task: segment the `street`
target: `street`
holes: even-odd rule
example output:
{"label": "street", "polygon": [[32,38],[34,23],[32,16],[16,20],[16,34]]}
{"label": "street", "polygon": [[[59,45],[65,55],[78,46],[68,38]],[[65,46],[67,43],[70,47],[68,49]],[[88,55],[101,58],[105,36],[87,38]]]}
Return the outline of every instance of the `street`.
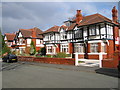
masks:
{"label": "street", "polygon": [[[110,76],[94,73],[96,72],[88,71],[82,71],[84,70],[78,71],[67,69],[52,67],[51,66],[53,65],[48,65],[48,67],[46,63],[46,66],[41,64],[35,64],[37,65],[31,64],[27,64],[24,62],[19,62],[15,63],[3,63],[2,79],[2,87],[5,88],[118,88],[118,79],[119,78]],[[63,67],[65,66],[64,64]],[[71,67],[73,66],[68,66]]]}

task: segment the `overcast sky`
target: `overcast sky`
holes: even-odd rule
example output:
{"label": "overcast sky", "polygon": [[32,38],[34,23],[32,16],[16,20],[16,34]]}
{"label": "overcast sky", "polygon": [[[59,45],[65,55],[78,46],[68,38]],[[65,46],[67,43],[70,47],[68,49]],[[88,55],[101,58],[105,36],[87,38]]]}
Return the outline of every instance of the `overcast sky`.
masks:
{"label": "overcast sky", "polygon": [[[68,20],[68,18],[75,16],[76,12],[77,8],[78,9],[82,10],[82,14],[87,16],[92,14],[99,13],[111,19],[112,14],[111,11],[113,7],[113,6],[117,6],[118,9],[118,3],[116,2],[96,2],[61,2],[15,2],[3,2],[2,5],[2,32],[5,33],[10,33],[18,31],[20,29],[27,29],[35,27],[37,27],[44,31],[51,27],[55,25],[62,25],[65,20]],[[1,15],[0,18],[1,20]]]}

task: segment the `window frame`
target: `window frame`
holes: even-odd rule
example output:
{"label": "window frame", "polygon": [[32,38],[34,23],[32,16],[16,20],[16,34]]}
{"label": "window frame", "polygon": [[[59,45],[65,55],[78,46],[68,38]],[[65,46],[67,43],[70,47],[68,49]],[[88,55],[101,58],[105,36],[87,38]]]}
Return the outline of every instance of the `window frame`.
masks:
{"label": "window frame", "polygon": [[90,52],[93,53],[98,53],[98,46],[99,48],[98,43],[90,43]]}
{"label": "window frame", "polygon": [[75,43],[74,46],[74,52],[77,53],[84,53],[85,52],[84,43]]}

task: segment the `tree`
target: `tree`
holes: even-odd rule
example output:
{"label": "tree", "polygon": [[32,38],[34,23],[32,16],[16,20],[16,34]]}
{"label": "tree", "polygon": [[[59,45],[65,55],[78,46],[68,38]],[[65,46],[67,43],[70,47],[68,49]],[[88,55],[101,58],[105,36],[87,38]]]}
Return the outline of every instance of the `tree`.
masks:
{"label": "tree", "polygon": [[31,41],[30,48],[30,55],[34,55],[36,53],[36,49],[33,41]]}
{"label": "tree", "polygon": [[3,43],[2,45],[2,39],[1,28],[0,29],[0,57],[2,53],[2,47]]}
{"label": "tree", "polygon": [[1,32],[1,28],[0,31],[0,54],[3,54],[7,52],[7,53],[11,53],[11,51],[9,47],[7,45],[4,40],[4,37]]}

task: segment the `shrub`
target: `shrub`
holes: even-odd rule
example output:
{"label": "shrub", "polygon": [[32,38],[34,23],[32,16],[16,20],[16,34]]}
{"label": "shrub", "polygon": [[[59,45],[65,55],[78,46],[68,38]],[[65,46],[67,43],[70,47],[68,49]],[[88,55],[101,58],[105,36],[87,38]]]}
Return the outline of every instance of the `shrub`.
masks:
{"label": "shrub", "polygon": [[52,55],[47,55],[44,57],[50,57],[51,59]]}
{"label": "shrub", "polygon": [[67,54],[62,52],[59,53],[55,56],[58,58],[63,58],[67,57]]}
{"label": "shrub", "polygon": [[30,55],[34,55],[36,52],[36,50],[33,40],[30,45]]}
{"label": "shrub", "polygon": [[71,57],[71,54],[67,54],[67,57]]}

